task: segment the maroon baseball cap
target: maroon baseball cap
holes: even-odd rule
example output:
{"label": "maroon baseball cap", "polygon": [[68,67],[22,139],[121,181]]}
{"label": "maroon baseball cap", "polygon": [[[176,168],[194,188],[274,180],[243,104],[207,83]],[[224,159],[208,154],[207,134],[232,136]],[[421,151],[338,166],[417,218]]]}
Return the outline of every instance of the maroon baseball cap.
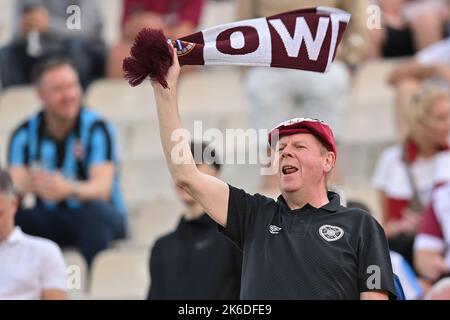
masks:
{"label": "maroon baseball cap", "polygon": [[268,139],[269,145],[271,145],[272,137],[278,131],[278,138],[282,138],[280,137],[300,133],[308,133],[313,135],[330,151],[334,153],[337,158],[337,153],[335,141],[333,133],[331,128],[328,124],[323,121],[315,119],[303,118],[294,118],[281,123],[271,130],[269,133]]}

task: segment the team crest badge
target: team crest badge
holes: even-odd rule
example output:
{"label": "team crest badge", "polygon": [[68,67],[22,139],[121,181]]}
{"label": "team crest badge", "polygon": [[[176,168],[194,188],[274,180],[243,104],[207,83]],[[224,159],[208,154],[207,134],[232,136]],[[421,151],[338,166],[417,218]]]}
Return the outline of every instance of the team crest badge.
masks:
{"label": "team crest badge", "polygon": [[344,235],[344,230],[341,228],[336,226],[328,225],[322,225],[319,229],[319,233],[322,238],[329,242],[338,240],[339,239]]}
{"label": "team crest badge", "polygon": [[179,56],[183,56],[187,54],[193,50],[195,46],[195,43],[188,42],[179,40],[175,40],[174,43],[176,45],[177,51],[177,55]]}
{"label": "team crest badge", "polygon": [[275,225],[270,225],[269,228],[269,232],[272,234],[279,234],[279,233],[282,229],[282,228]]}

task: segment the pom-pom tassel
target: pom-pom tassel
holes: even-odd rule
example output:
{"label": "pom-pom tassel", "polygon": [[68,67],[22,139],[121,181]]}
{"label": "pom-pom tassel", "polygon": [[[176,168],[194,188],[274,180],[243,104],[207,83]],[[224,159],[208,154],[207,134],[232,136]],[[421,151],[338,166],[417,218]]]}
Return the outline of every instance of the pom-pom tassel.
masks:
{"label": "pom-pom tassel", "polygon": [[165,79],[168,71],[173,62],[173,48],[168,42],[162,31],[148,28],[144,28],[137,35],[130,51],[131,56],[124,59],[123,62],[123,69],[125,78],[132,87],[139,85],[148,77],[155,81],[157,81],[165,88],[169,87]]}

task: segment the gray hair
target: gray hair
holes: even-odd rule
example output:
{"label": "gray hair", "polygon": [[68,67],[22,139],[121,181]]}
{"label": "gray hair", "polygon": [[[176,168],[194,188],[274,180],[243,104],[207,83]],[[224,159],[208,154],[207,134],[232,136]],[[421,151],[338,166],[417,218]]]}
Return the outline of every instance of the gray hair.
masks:
{"label": "gray hair", "polygon": [[0,193],[6,194],[7,195],[11,197],[15,196],[15,191],[13,183],[11,178],[9,174],[6,170],[0,169]]}

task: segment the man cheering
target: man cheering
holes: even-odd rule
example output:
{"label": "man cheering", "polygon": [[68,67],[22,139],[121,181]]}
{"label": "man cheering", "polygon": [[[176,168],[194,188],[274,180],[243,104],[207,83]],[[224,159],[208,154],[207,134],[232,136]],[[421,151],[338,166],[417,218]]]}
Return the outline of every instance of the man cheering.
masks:
{"label": "man cheering", "polygon": [[[180,68],[176,53],[173,53],[173,62],[165,79],[168,85],[166,89],[158,82],[152,81],[160,125],[161,139],[168,167],[175,183],[189,193],[221,227],[224,233],[234,241],[244,252],[240,299],[385,299],[395,295],[392,270],[387,243],[382,227],[370,215],[358,209],[349,209],[340,205],[339,195],[327,191],[327,177],[332,170],[336,159],[336,149],[332,131],[326,123],[309,119],[293,119],[280,125],[272,131],[269,137],[273,160],[277,165],[277,174],[281,195],[276,201],[258,194],[250,195],[244,191],[228,185],[217,178],[200,172],[196,166],[191,153],[188,140],[172,141],[171,134],[182,126],[178,112],[176,89]],[[171,157],[174,146],[183,153],[183,161],[175,161]]]}

